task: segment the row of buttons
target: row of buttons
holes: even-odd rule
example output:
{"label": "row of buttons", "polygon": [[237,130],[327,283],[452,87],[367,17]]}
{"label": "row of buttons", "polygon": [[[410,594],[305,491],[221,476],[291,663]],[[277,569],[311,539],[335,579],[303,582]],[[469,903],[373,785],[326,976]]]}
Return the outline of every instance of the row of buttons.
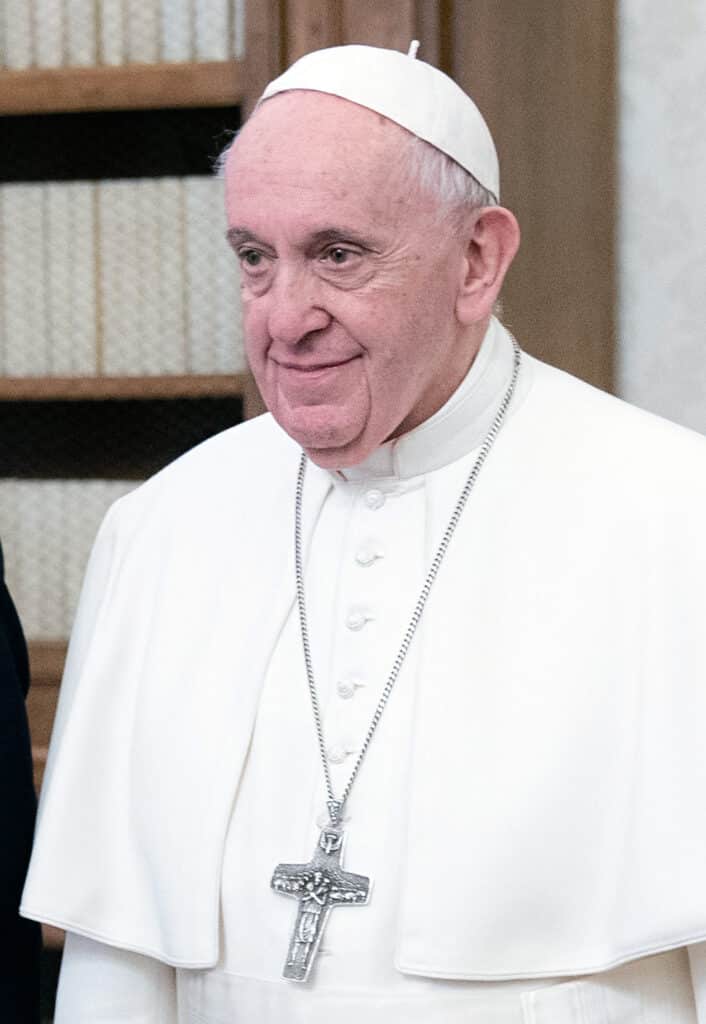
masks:
{"label": "row of buttons", "polygon": [[[326,754],[328,761],[334,765],[342,764],[357,750],[344,741],[327,746]],[[374,617],[369,611],[355,607],[349,613],[346,619],[346,627],[352,631],[361,631],[368,621],[373,621]],[[355,556],[356,563],[362,567],[368,567],[374,564],[376,560],[383,557],[383,553],[369,544],[359,549]],[[350,699],[354,696],[357,689],[366,685],[358,679],[348,678],[338,681],[336,688],[338,695],[343,699]],[[366,506],[371,510],[377,510],[383,507],[385,503],[385,495],[381,490],[374,488],[366,492],[363,499]]]}
{"label": "row of buttons", "polygon": [[[355,560],[357,564],[363,567],[369,567],[379,558],[383,557],[382,553],[368,544],[359,549],[355,556]],[[364,501],[367,507],[372,510],[376,510],[382,507],[385,502],[385,496],[383,492],[378,489],[371,489],[364,495]]]}

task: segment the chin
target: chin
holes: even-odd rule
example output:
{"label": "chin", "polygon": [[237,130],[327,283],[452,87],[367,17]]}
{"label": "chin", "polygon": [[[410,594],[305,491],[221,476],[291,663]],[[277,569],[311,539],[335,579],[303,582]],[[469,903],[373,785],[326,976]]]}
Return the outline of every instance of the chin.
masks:
{"label": "chin", "polygon": [[359,418],[342,415],[342,409],[319,406],[295,410],[273,409],[274,417],[285,432],[304,449],[311,460],[324,468],[341,468],[361,462],[377,445],[366,438],[367,421],[360,422]]}
{"label": "chin", "polygon": [[352,467],[360,464],[379,446],[379,442],[369,440],[359,437],[344,445],[320,447],[313,445],[302,445],[309,459],[322,468],[333,470],[340,470]]}

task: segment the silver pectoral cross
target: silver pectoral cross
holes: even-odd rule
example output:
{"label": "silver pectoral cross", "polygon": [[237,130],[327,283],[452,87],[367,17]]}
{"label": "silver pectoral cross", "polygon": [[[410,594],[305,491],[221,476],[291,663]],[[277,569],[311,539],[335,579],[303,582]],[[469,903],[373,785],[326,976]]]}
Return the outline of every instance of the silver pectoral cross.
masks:
{"label": "silver pectoral cross", "polygon": [[296,898],[299,902],[298,913],[283,973],[284,978],[296,981],[307,981],[331,908],[342,906],[359,906],[368,903],[371,886],[369,877],[343,871],[340,863],[343,849],[343,831],[331,825],[322,831],[312,860],[305,864],[278,864],[270,884],[276,892]]}

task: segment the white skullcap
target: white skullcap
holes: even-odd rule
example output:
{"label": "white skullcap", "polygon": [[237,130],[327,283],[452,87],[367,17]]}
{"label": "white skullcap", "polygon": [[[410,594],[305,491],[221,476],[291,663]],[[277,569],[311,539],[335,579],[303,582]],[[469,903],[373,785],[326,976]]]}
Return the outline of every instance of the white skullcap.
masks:
{"label": "white skullcap", "polygon": [[443,152],[462,166],[499,199],[499,170],[497,154],[488,126],[471,98],[450,78],[438,69],[413,57],[414,43],[408,56],[398,51],[363,45],[349,45],[319,50],[305,55],[267,86],[259,102],[281,92],[292,90],[311,90],[335,95],[377,112]]}

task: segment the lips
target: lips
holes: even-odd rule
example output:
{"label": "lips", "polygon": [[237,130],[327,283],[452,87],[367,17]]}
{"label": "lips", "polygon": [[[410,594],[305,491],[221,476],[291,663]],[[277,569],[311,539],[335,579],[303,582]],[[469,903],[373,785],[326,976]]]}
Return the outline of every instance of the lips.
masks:
{"label": "lips", "polygon": [[325,371],[343,366],[352,361],[355,356],[348,359],[311,364],[278,362],[281,368],[291,372],[305,373],[313,373]]}

